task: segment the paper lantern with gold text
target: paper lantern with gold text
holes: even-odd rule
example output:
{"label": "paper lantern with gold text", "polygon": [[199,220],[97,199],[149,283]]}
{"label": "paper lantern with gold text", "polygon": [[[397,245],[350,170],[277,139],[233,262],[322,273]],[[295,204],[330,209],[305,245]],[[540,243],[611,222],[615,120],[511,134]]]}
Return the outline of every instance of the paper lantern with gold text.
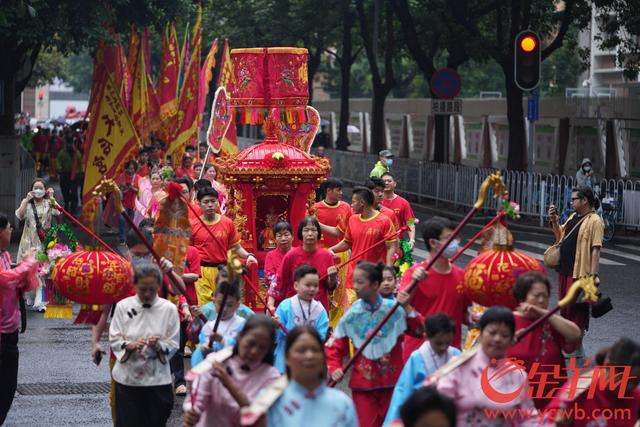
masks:
{"label": "paper lantern with gold text", "polygon": [[497,246],[492,249],[481,253],[471,260],[465,269],[463,286],[465,292],[471,300],[483,306],[503,305],[513,309],[518,305],[512,294],[512,288],[518,276],[529,271],[534,271],[546,274],[543,265],[536,259],[524,253],[508,247],[501,247]]}
{"label": "paper lantern with gold text", "polygon": [[94,251],[79,251],[58,260],[52,273],[52,279],[59,292],[71,301],[83,304],[113,304],[134,293],[133,282],[133,270],[131,264],[123,258],[110,252]]}

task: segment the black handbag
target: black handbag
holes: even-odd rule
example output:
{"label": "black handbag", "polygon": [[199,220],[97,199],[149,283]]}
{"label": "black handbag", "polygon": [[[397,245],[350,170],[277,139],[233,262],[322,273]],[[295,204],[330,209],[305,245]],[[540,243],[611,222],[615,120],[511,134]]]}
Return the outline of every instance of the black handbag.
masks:
{"label": "black handbag", "polygon": [[599,318],[603,316],[613,309],[612,300],[608,295],[598,292],[598,301],[591,306],[591,314],[593,318]]}

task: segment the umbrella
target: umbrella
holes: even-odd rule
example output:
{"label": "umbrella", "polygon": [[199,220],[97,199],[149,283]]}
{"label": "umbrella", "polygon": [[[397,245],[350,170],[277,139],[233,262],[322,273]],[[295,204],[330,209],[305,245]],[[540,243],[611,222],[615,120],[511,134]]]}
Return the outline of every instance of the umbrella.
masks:
{"label": "umbrella", "polygon": [[357,126],[353,125],[348,125],[347,128],[347,133],[359,134],[360,132],[360,130]]}

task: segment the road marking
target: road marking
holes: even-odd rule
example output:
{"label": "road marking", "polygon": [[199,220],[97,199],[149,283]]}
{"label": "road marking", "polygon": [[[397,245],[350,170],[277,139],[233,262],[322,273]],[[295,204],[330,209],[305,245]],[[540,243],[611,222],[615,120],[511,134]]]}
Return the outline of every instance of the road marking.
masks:
{"label": "road marking", "polygon": [[[640,256],[629,255],[619,251],[615,251],[610,249],[603,249],[603,252],[609,254],[640,261]],[[520,243],[525,245],[534,247],[546,250],[550,246],[543,243],[531,241],[519,241],[516,243]],[[605,265],[623,266],[626,264],[621,263],[601,257],[600,262]],[[541,255],[538,259],[544,259]]]}
{"label": "road marking", "polygon": [[640,246],[636,245],[635,245],[616,244],[615,243],[615,247],[617,247],[630,250],[639,251],[640,251]]}

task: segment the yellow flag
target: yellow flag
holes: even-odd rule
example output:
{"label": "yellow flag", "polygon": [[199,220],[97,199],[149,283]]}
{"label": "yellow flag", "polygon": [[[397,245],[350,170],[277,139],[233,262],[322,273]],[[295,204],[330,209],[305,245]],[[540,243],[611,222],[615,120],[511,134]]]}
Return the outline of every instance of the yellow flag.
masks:
{"label": "yellow flag", "polygon": [[127,160],[134,157],[140,142],[129,116],[121,100],[120,91],[109,74],[105,72],[99,78],[103,82],[95,85],[97,90],[94,106],[91,112],[91,118],[87,132],[85,142],[88,153],[84,167],[85,175],[83,189],[83,207],[91,208],[95,197],[92,192],[102,179],[115,179],[122,170]]}

